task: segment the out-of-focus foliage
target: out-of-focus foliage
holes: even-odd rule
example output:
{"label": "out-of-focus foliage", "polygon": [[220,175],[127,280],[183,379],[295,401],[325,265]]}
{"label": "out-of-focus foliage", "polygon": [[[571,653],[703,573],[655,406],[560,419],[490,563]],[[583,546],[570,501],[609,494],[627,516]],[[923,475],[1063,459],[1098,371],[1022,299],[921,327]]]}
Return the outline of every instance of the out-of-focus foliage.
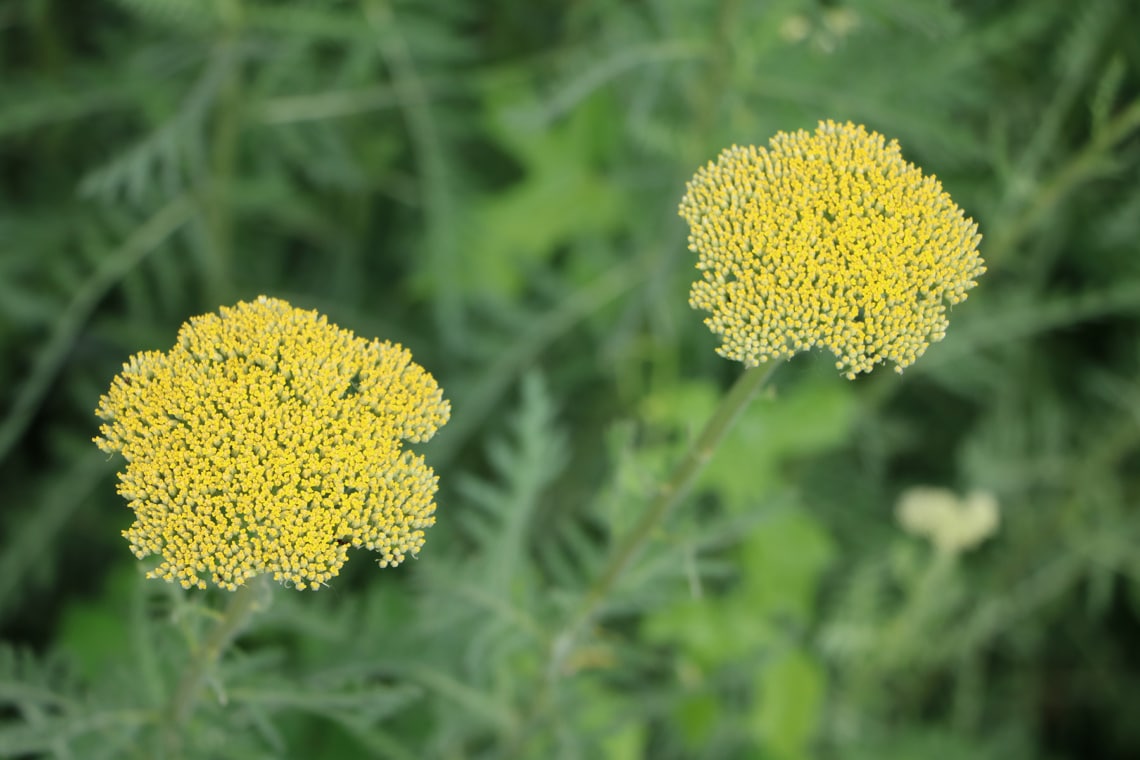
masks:
{"label": "out-of-focus foliage", "polygon": [[[1131,0],[977,2],[889,0],[557,3],[264,0],[9,0],[0,6],[0,378],[0,757],[152,757],[162,707],[224,598],[147,581],[120,534],[131,518],[114,489],[115,462],[94,448],[96,399],[132,352],[168,348],[185,318],[265,292],[322,312],[359,335],[403,342],[447,391],[455,416],[424,451],[441,480],[438,521],[417,561],[384,571],[358,556],[330,588],[311,593],[281,590],[222,662],[187,727],[187,757],[596,758],[1128,758],[1140,755],[1140,657],[1140,181],[1140,13]],[[736,373],[685,300],[694,271],[677,208],[687,177],[730,144],[763,144],[776,130],[813,129],[818,119],[850,120],[891,137],[979,223],[988,273],[950,316],[949,334],[900,377],[882,371],[852,383],[835,376],[829,356],[797,357],[738,422],[687,502],[613,588],[587,632],[567,635],[618,536],[627,531]],[[991,535],[968,547],[906,532],[895,504],[916,485],[994,500],[1001,515]]]}

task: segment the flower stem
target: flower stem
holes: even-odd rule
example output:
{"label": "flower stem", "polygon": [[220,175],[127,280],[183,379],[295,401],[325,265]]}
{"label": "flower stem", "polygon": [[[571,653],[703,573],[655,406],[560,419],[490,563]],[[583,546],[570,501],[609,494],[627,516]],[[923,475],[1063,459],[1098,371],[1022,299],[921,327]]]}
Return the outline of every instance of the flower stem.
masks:
{"label": "flower stem", "polygon": [[658,527],[686,495],[739,415],[771,377],[779,363],[774,363],[748,368],[743,372],[708,421],[700,434],[691,444],[671,476],[661,487],[638,521],[619,543],[604,570],[587,593],[565,633],[556,644],[554,662],[556,666],[572,648],[574,638],[590,622],[605,599],[614,588],[624,572],[650,540]]}
{"label": "flower stem", "polygon": [[184,667],[177,687],[171,698],[166,715],[164,740],[168,757],[179,757],[181,749],[181,730],[192,713],[204,680],[255,611],[264,607],[263,599],[267,589],[264,575],[249,581],[233,592],[226,607],[216,625],[204,642],[198,647]]}

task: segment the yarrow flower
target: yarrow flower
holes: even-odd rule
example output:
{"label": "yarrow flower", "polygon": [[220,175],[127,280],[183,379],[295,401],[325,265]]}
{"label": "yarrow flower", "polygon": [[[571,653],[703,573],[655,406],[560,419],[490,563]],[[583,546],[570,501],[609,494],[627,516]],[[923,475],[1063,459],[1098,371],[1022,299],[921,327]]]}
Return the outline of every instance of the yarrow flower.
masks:
{"label": "yarrow flower", "polygon": [[95,411],[104,422],[95,441],[103,451],[121,453],[128,463],[118,488],[137,518],[125,534],[136,557],[161,556],[161,563],[148,575],[205,589],[206,580],[231,591],[262,572],[302,589],[317,587],[339,572],[351,547],[378,551],[380,567],[397,565],[422,547],[425,528],[434,524],[436,477],[421,457],[402,449],[402,441],[425,442],[450,418],[450,407],[433,377],[399,344],[359,338],[317,314],[265,296],[187,321],[170,352],[145,351],[130,357]]}
{"label": "yarrow flower", "polygon": [[1000,521],[1000,513],[996,497],[990,492],[976,490],[962,499],[948,489],[919,486],[908,489],[900,495],[896,508],[897,520],[907,532],[927,538],[938,551],[947,554],[959,554],[978,545],[997,532]]}
{"label": "yarrow flower", "polygon": [[695,174],[680,205],[680,215],[690,224],[689,248],[697,253],[701,278],[690,288],[690,306],[711,313],[704,321],[722,341],[717,353],[750,366],[821,346],[837,357],[836,367],[850,379],[889,359],[899,373],[922,355],[931,342],[943,339],[948,323],[945,307],[962,302],[985,268],[976,250],[982,236],[936,180],[903,159],[898,144],[863,127],[822,121],[815,132],[777,133],[766,148],[732,146]]}

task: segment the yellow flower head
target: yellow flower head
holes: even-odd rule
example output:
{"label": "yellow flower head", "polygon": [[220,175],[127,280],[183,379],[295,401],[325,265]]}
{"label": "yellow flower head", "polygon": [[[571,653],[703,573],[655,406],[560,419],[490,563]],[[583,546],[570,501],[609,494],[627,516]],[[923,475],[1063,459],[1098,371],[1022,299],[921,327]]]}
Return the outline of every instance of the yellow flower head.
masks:
{"label": "yellow flower head", "polygon": [[328,322],[324,316],[265,297],[188,320],[169,353],[149,351],[133,355],[101,400],[95,414],[105,421],[95,442],[105,452],[121,452],[128,463],[118,488],[137,518],[124,534],[139,559],[157,553],[163,560],[149,576],[205,589],[205,578],[230,591],[263,572],[300,589],[315,588],[339,572],[349,548],[362,547],[378,552],[381,567],[395,565],[422,548],[425,527],[434,524],[436,477],[420,456],[402,450],[401,441],[425,442],[449,419],[450,407],[434,379],[399,344],[365,340]]}
{"label": "yellow flower head", "polygon": [[937,181],[903,159],[897,142],[853,124],[820,123],[815,132],[778,133],[767,148],[733,146],[698,172],[688,184],[679,212],[690,226],[689,248],[699,254],[697,266],[703,277],[691,286],[690,306],[711,313],[705,322],[723,341],[717,353],[750,366],[820,346],[837,356],[836,365],[849,379],[889,359],[898,371],[914,362],[932,342],[943,339],[947,327],[946,304],[960,303],[985,269],[976,249],[981,239],[975,223],[966,217]]}

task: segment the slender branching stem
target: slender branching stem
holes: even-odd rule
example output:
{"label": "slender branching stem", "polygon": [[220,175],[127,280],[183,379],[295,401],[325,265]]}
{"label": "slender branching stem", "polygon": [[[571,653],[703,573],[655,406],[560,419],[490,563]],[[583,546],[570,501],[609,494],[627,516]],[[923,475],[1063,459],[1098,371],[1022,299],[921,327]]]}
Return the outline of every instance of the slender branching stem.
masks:
{"label": "slender branching stem", "polygon": [[630,565],[649,542],[666,518],[684,498],[737,418],[771,377],[779,362],[772,363],[749,368],[743,372],[710,418],[701,432],[693,441],[667,481],[663,483],[637,522],[618,544],[604,569],[587,593],[555,647],[552,665],[557,672],[562,661],[573,648],[573,641],[590,622]]}
{"label": "slender branching stem", "polygon": [[572,614],[567,624],[553,642],[546,672],[528,714],[510,738],[511,755],[517,754],[538,726],[541,716],[551,709],[555,684],[563,672],[566,660],[574,651],[578,637],[590,624],[625,572],[655,535],[668,516],[686,496],[734,422],[769,380],[780,362],[773,362],[762,366],[749,368],[743,372],[688,448],[669,478],[660,487],[635,524],[617,544],[606,565]]}
{"label": "slender branching stem", "polygon": [[262,575],[246,583],[233,592],[224,610],[208,636],[192,654],[183,669],[176,689],[172,695],[165,715],[164,742],[169,757],[178,757],[181,753],[181,731],[192,713],[205,680],[221,657],[255,612],[263,606],[267,576]]}

